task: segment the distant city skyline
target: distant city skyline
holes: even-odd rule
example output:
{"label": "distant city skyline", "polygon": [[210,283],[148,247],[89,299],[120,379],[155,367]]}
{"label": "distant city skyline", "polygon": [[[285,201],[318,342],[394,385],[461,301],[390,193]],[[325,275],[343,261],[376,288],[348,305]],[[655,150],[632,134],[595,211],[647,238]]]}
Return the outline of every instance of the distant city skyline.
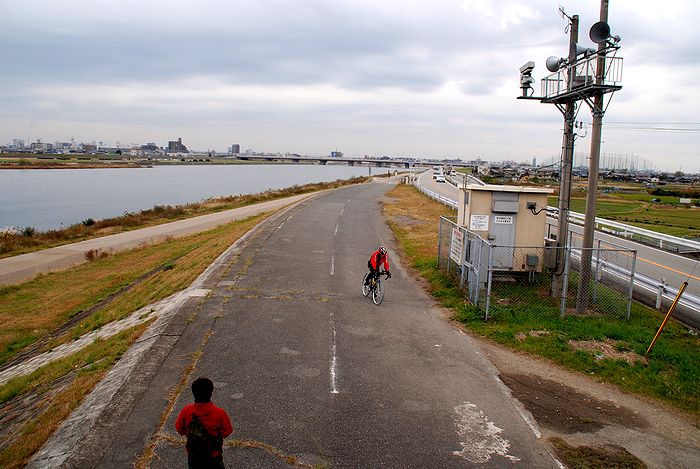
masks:
{"label": "distant city skyline", "polygon": [[[223,152],[235,142],[262,152],[288,151],[320,156],[336,149],[349,156],[382,155],[430,158],[543,161],[561,153],[563,119],[554,106],[515,100],[520,93],[518,68],[530,59],[537,63],[533,75],[537,82],[548,74],[543,64],[548,56],[565,56],[568,45],[565,22],[558,14],[560,0],[440,0],[436,2],[345,0],[327,2],[267,0],[175,2],[124,0],[80,3],[63,0],[26,0],[22,2],[4,2],[0,19],[0,46],[4,66],[0,81],[0,143],[17,138],[62,142],[68,135],[85,142],[158,142],[159,147],[179,136],[188,148]],[[668,0],[664,2],[610,0],[609,21],[613,33],[623,37],[618,55],[624,59],[622,89],[613,96],[604,119],[602,153],[630,154],[664,171],[700,172],[698,148],[700,94],[695,83],[700,71],[700,32],[694,22],[700,15],[700,5],[686,0]],[[564,5],[567,15],[580,15],[580,44],[591,48],[587,30],[598,20],[600,0],[580,0]],[[582,132],[576,142],[576,153],[589,152],[590,138]],[[576,119],[589,124],[591,111],[583,104]]]}
{"label": "distant city skyline", "polygon": [[[682,167],[670,170],[657,168],[652,162],[637,155],[628,153],[624,154],[605,152],[601,154],[600,167],[610,170],[651,171],[672,173],[678,171],[684,171]],[[167,145],[159,145],[154,142],[140,142],[122,143],[111,145],[106,142],[97,142],[93,139],[88,142],[80,142],[73,140],[67,143],[64,139],[53,142],[42,142],[51,144],[54,150],[78,149],[86,145],[95,145],[95,150],[116,148],[127,150],[138,148],[153,151],[157,150],[177,152],[179,148],[173,148],[171,144],[178,142],[186,148],[181,138],[176,141],[169,140]],[[264,152],[258,152],[254,149],[246,149],[241,151],[241,144],[234,143],[222,151],[214,148],[204,149],[190,149],[195,153],[215,152],[219,154],[235,154],[251,152],[283,155],[298,153],[293,151],[283,150]],[[552,155],[546,157],[527,159],[508,159],[496,161],[483,160],[487,162],[498,164],[512,162],[519,164],[530,164],[534,167],[556,165],[559,161],[559,155]],[[587,167],[588,153],[575,152],[573,163],[575,167]],[[17,142],[22,141],[20,148],[28,149],[32,145],[39,143],[42,139],[26,144],[24,139],[13,139],[12,145],[16,146]],[[322,154],[308,154],[305,156],[347,156],[336,149]],[[375,158],[384,157],[401,158],[401,155],[362,155]],[[437,157],[423,157],[427,160],[450,159]],[[480,160],[480,158],[472,159],[461,157],[462,161],[469,161]],[[0,150],[8,147],[0,142]],[[414,158],[404,156],[404,158]]]}

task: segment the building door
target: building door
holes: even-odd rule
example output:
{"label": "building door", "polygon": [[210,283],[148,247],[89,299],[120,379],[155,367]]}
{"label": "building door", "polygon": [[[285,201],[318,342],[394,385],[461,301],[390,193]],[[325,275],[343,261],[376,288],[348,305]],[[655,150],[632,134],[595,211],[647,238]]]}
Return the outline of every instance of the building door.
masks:
{"label": "building door", "polygon": [[506,270],[513,270],[513,265],[516,217],[518,209],[518,193],[508,192],[494,192],[492,195],[492,202],[491,227],[489,241],[494,245],[493,266],[495,269]]}

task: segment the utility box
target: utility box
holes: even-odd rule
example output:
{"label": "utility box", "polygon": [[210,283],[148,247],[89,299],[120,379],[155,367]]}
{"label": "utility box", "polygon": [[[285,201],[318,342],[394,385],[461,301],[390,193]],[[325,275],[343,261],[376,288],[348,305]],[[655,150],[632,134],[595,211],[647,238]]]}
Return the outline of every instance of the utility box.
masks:
{"label": "utility box", "polygon": [[553,193],[553,189],[530,187],[495,185],[468,185],[461,191],[458,212],[457,223],[477,234],[494,246],[492,262],[495,270],[515,272],[541,272],[543,263],[545,228],[546,230],[546,210],[549,194]]}

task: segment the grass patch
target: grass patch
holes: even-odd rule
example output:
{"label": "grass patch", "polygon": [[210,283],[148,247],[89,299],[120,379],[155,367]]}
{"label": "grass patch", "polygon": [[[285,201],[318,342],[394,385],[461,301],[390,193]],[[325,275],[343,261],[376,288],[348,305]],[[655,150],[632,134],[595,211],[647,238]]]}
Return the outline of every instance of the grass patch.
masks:
{"label": "grass patch", "polygon": [[[365,182],[369,179],[361,176],[344,180],[291,186],[287,188],[246,195],[237,195],[208,199],[201,202],[175,206],[161,205],[139,212],[128,212],[119,217],[97,220],[89,218],[60,230],[37,231],[32,227],[26,227],[17,232],[7,231],[0,232],[0,258],[7,257],[74,242],[146,227],[250,205],[281,198]],[[92,253],[91,257],[99,257],[99,253]]]}
{"label": "grass patch", "polygon": [[[614,341],[618,349],[643,355],[652,339],[662,319],[659,313],[634,302],[630,321],[604,316],[567,316],[560,320],[558,300],[547,297],[546,285],[528,286],[493,283],[490,321],[484,321],[484,311],[470,304],[451,278],[437,268],[438,221],[441,215],[454,215],[453,211],[427,198],[412,187],[398,186],[387,195],[394,199],[384,203],[384,212],[408,262],[426,280],[429,291],[444,306],[453,310],[453,319],[460,322],[472,331],[497,343],[546,358],[572,369],[594,376],[629,391],[657,398],[696,415],[700,414],[700,396],[697,392],[700,381],[700,341],[685,328],[675,323],[669,323],[647,362],[630,363],[619,359],[610,359],[573,347],[569,341]],[[530,331],[544,331],[549,333],[532,335]]]}
{"label": "grass patch", "polygon": [[[77,314],[85,310],[134,281],[144,274],[161,265],[165,268],[148,280],[121,295],[94,314],[77,324],[69,336],[76,337],[112,321],[120,319],[142,307],[166,297],[188,286],[224,250],[263,219],[266,213],[247,219],[220,226],[211,230],[186,237],[168,239],[162,243],[116,254],[83,264],[68,270],[48,274],[19,285],[0,288],[0,325],[0,365],[17,354],[20,350],[45,336]],[[59,341],[52,342],[51,347],[68,339],[64,338]]]}
{"label": "grass patch", "polygon": [[[596,204],[596,216],[602,218],[623,223],[661,233],[682,237],[700,237],[700,216],[698,209],[688,206],[684,206],[678,203],[679,197],[663,196],[653,196],[646,194],[620,194],[613,197],[598,198]],[[571,199],[570,208],[573,212],[585,213],[586,207],[586,198],[575,197]],[[550,196],[548,204],[552,206],[558,206],[558,199]],[[661,199],[660,203],[651,203],[652,198]]]}
{"label": "grass patch", "polygon": [[35,415],[21,424],[15,437],[0,453],[0,467],[11,469],[25,466],[28,460],[48,439],[60,425],[91,391],[107,372],[146,328],[148,324],[142,324],[131,329],[120,333],[108,339],[97,341],[82,351],[46,366],[26,377],[16,378],[0,388],[0,402],[4,403],[13,397],[31,392],[39,394],[44,393],[54,380],[69,373],[76,373],[68,385],[60,391]]}

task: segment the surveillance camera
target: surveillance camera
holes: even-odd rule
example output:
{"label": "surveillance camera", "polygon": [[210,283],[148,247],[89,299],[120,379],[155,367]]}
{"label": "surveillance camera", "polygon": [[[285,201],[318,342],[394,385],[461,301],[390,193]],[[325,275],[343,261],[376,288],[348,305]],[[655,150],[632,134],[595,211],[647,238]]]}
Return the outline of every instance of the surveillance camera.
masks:
{"label": "surveillance camera", "polygon": [[530,61],[520,67],[520,73],[523,74],[530,74],[535,67],[535,63],[532,61]]}

